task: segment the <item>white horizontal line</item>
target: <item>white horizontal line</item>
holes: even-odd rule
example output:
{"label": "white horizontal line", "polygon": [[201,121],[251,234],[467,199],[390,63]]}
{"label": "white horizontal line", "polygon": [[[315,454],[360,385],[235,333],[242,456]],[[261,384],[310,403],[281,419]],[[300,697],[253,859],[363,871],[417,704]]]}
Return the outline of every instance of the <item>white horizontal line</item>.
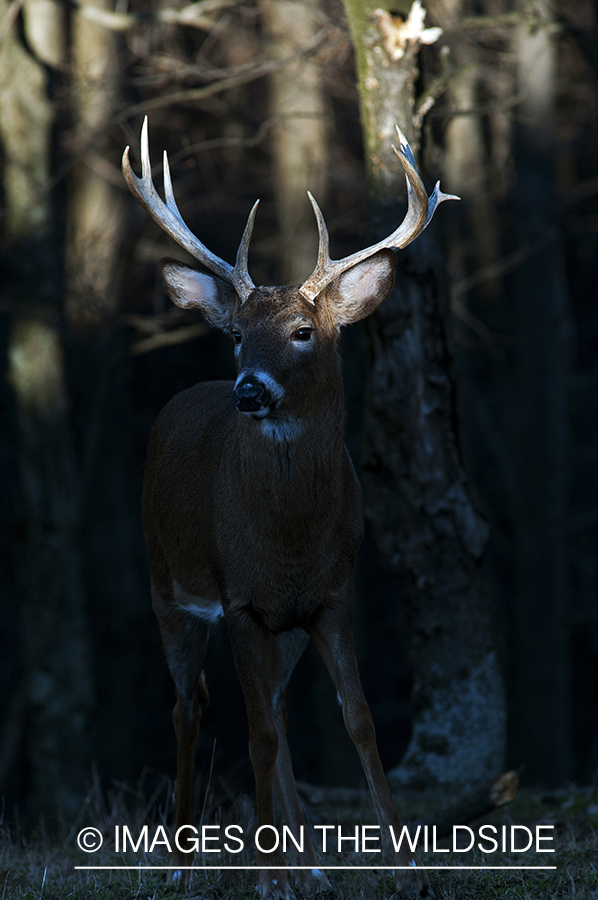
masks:
{"label": "white horizontal line", "polygon": [[141,871],[164,870],[179,870],[196,871],[219,870],[242,870],[246,871],[263,870],[303,870],[310,871],[315,869],[320,870],[407,870],[512,870],[518,871],[527,870],[556,870],[558,866],[518,866],[500,865],[468,866],[464,865],[416,866],[389,866],[375,865],[371,866],[347,865],[325,866],[321,865],[301,866],[297,865],[281,866],[245,866],[237,865],[191,866],[165,866],[161,865],[149,866],[105,866],[74,866],[75,870],[137,870]]}

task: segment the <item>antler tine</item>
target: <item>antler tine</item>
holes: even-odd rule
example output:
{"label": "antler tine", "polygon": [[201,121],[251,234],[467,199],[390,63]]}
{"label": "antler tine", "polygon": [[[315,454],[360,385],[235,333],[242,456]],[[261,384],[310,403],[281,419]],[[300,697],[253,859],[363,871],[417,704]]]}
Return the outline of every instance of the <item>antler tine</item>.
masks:
{"label": "antler tine", "polygon": [[[315,269],[308,281],[312,281],[324,276],[332,263],[329,254],[329,236],[324,217],[318,204],[309,190],[308,196],[315,214],[318,228],[319,240],[318,257]],[[305,289],[308,282],[305,282],[301,289],[302,294],[313,304],[313,299],[319,291],[316,291],[313,295],[306,293]]]}
{"label": "antler tine", "polygon": [[163,171],[164,189],[166,202],[162,201],[153,183],[149,149],[148,120],[146,115],[141,134],[141,152],[142,174],[140,179],[132,170],[129,158],[129,145],[124,152],[122,162],[123,175],[133,195],[159,226],[196,259],[218,276],[234,286],[243,302],[254,287],[247,268],[247,252],[257,204],[252,209],[237,256],[237,263],[234,268],[208,250],[202,242],[193,234],[185,223],[175,201],[167,154],[164,151],[164,167]]}
{"label": "antler tine", "polygon": [[440,188],[440,180],[436,184],[432,193],[428,199],[428,211],[424,227],[426,227],[433,216],[436,209],[439,204],[447,200],[460,200],[461,198],[456,195],[444,193]]}
{"label": "antler tine", "polygon": [[234,285],[243,300],[254,287],[254,285],[249,275],[248,268],[248,249],[253,229],[258,206],[260,202],[258,198],[254,204],[250,212],[244,232],[237,253],[234,270]]}
{"label": "antler tine", "polygon": [[316,218],[319,236],[318,265],[322,264],[330,261],[329,252],[329,235],[323,214],[317,202],[309,190],[308,196],[315,214]]}
{"label": "antler tine", "polygon": [[184,226],[184,223],[174,196],[168,157],[167,151],[163,150],[163,181],[166,204],[167,208],[172,212]]}
{"label": "antler tine", "polygon": [[383,240],[365,249],[340,260],[332,261],[329,256],[329,239],[324,219],[317,203],[308,192],[317,220],[320,241],[317,264],[312,274],[302,286],[300,290],[304,297],[313,303],[315,298],[334,278],[383,249],[402,249],[418,237],[430,221],[439,203],[449,199],[461,199],[453,195],[443,193],[438,182],[429,199],[422,181],[417,170],[415,160],[409,144],[400,129],[396,126],[399,142],[399,149],[392,146],[404,169],[407,183],[408,207],[404,220],[394,232]]}

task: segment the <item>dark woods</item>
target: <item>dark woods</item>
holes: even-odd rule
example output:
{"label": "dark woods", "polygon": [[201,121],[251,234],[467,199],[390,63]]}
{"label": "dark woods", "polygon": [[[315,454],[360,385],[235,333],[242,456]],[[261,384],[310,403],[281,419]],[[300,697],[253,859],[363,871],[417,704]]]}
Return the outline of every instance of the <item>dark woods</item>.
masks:
{"label": "dark woods", "polygon": [[[532,784],[590,783],[598,771],[598,638],[597,335],[597,33],[592,3],[486,0],[479,4],[428,0],[426,22],[407,39],[396,16],[369,13],[381,3],[207,0],[199,4],[103,4],[0,0],[1,291],[0,488],[0,793],[34,821],[39,812],[74,820],[96,769],[107,790],[123,783],[149,791],[174,768],[173,693],[151,607],[139,512],[145,449],[154,417],[173,394],[200,380],[232,376],[232,349],[227,339],[167,301],[155,266],[160,256],[188,257],[157,229],[128,194],[119,168],[122,149],[129,143],[137,173],[141,118],[148,113],[155,182],[160,184],[160,151],[168,149],[178,206],[191,229],[217,254],[232,263],[249,209],[261,197],[249,262],[254,283],[298,283],[314,266],[317,241],[307,188],[325,210],[335,259],[360,248],[403,216],[385,115],[405,129],[429,190],[437,178],[463,202],[441,206],[428,233],[400,257],[396,289],[374,319],[343,336],[349,446],[365,489],[369,532],[358,564],[356,629],[364,686],[375,717],[382,759],[397,786],[447,786],[457,793],[511,766]],[[362,771],[344,730],[332,687],[316,655],[307,654],[290,685],[289,731],[297,778],[327,785],[357,785]],[[212,703],[203,716],[196,764],[205,786],[210,772],[215,802],[231,802],[251,786],[244,707],[224,629],[212,638],[206,669]]]}

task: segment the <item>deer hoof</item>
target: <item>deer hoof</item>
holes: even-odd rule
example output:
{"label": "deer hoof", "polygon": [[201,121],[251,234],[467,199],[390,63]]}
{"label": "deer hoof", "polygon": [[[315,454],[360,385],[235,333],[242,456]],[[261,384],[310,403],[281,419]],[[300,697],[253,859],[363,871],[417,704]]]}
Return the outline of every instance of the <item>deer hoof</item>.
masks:
{"label": "deer hoof", "polygon": [[266,871],[260,876],[260,880],[257,887],[261,900],[295,900],[295,895],[290,886],[287,879],[286,874],[276,877]]}
{"label": "deer hoof", "polygon": [[297,870],[295,874],[295,879],[300,892],[308,896],[318,892],[332,890],[332,886],[328,878],[322,870],[315,867],[310,870]]}

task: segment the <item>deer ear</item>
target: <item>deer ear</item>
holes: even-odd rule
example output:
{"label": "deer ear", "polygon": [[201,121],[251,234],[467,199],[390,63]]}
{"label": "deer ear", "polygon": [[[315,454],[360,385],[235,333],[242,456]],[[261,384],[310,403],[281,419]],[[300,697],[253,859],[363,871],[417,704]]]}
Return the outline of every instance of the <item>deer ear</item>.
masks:
{"label": "deer ear", "polygon": [[355,265],[333,282],[326,294],[324,303],[340,327],[368,317],[384,301],[392,289],[396,267],[396,257],[392,250],[382,250],[364,261]]}
{"label": "deer ear", "polygon": [[235,302],[238,298],[234,289],[219,278],[205,274],[172,259],[164,258],[158,262],[168,295],[174,304],[184,309],[197,309],[213,326],[225,331],[230,330]]}

